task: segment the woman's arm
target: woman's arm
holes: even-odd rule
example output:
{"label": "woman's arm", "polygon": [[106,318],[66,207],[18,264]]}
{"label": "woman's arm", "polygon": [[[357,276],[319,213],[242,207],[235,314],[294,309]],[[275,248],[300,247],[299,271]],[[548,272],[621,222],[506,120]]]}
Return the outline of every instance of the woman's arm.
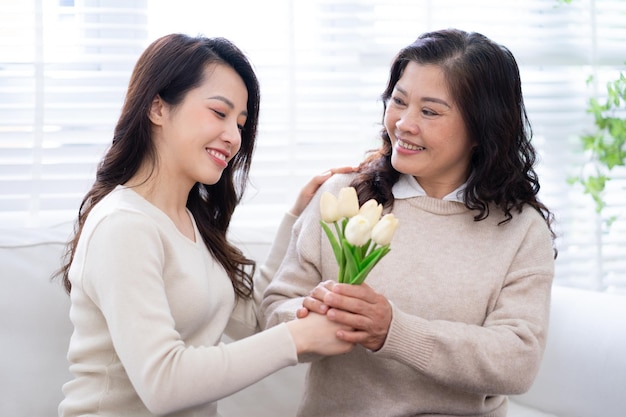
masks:
{"label": "woman's arm", "polygon": [[331,169],[310,179],[302,188],[289,212],[285,214],[280,224],[266,260],[258,269],[254,282],[253,300],[238,300],[237,304],[225,333],[231,338],[238,339],[248,336],[260,330],[259,308],[265,291],[285,257],[291,236],[294,223],[307,206],[321,185],[335,174],[353,172],[356,168],[348,166]]}

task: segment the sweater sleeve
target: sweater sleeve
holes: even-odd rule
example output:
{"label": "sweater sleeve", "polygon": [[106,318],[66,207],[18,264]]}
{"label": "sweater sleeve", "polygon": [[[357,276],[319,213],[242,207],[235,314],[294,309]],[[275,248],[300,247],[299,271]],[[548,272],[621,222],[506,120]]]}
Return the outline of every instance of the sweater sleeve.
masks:
{"label": "sweater sleeve", "polygon": [[260,313],[259,308],[265,291],[275,274],[285,256],[292,229],[297,217],[290,214],[286,213],[277,231],[276,236],[270,249],[267,259],[258,269],[254,281],[254,287],[253,298],[245,300],[238,299],[234,310],[225,332],[230,337],[234,339],[239,339],[255,333],[260,330]]}
{"label": "sweater sleeve", "polygon": [[545,346],[548,326],[551,288],[554,271],[554,260],[549,232],[543,220],[536,217],[529,227],[515,256],[492,308],[487,314],[482,325],[470,324],[456,321],[430,320],[406,313],[392,305],[394,316],[383,348],[372,354],[383,358],[395,359],[415,369],[442,384],[468,392],[512,395],[523,393],[529,389],[538,371]]}
{"label": "sweater sleeve", "polygon": [[185,343],[176,329],[168,301],[162,276],[165,260],[161,237],[154,222],[141,214],[120,212],[105,217],[91,234],[83,267],[82,282],[85,291],[101,311],[106,321],[107,331],[119,359],[134,388],[148,409],[155,414],[166,414],[185,408],[217,400],[235,392],[286,366],[297,363],[296,349],[288,329],[284,326],[232,343],[213,346],[192,346]]}
{"label": "sweater sleeve", "polygon": [[[316,194],[295,223],[284,259],[274,278],[267,287],[261,306],[261,311],[263,319],[262,326],[271,327],[283,322],[295,319],[297,309],[301,307],[304,298],[322,281],[337,278],[338,268],[335,259],[327,259],[328,270],[325,277],[323,273],[323,249],[332,256],[332,250],[323,233],[320,224],[321,218],[319,206],[322,193],[326,191],[337,194],[342,187],[348,186],[355,175],[351,174],[335,174],[320,186]],[[319,356],[315,354],[306,354],[301,360],[311,360]],[[323,248],[323,244],[328,246]]]}
{"label": "sweater sleeve", "polygon": [[[275,279],[267,286],[261,308],[264,320],[263,325],[268,328],[283,322],[295,319],[297,309],[302,306],[303,298],[309,294],[312,289],[322,281],[321,274],[319,268],[321,256],[320,240],[321,234],[321,228],[319,224],[319,193],[307,207],[293,227],[292,235],[283,262],[277,272]],[[332,178],[327,182],[332,182]]]}

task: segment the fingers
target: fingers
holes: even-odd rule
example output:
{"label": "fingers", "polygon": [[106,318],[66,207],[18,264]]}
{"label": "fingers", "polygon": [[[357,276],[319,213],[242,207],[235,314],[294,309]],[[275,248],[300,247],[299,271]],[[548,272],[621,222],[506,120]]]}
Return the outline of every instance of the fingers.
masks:
{"label": "fingers", "polygon": [[299,216],[315,194],[321,185],[329,178],[333,175],[339,173],[345,173],[354,172],[358,168],[350,166],[340,167],[331,169],[313,177],[301,190],[290,212],[293,216]]}
{"label": "fingers", "polygon": [[355,313],[362,314],[364,310],[369,308],[368,304],[375,304],[381,301],[379,294],[366,284],[355,285],[347,284],[336,284],[331,287],[326,287],[326,292],[318,287],[311,294],[330,307],[341,309]]}
{"label": "fingers", "polygon": [[335,283],[335,285],[329,286],[325,286],[334,293],[340,295],[359,299],[369,303],[373,303],[377,300],[378,295],[368,284],[364,283],[358,285],[346,284],[341,284]]}
{"label": "fingers", "polygon": [[358,169],[358,167],[350,166],[345,166],[343,167],[333,168],[329,171],[333,174],[340,173],[345,173],[356,172]]}
{"label": "fingers", "polygon": [[352,329],[339,332],[337,336],[352,343],[359,343],[370,350],[377,350],[383,345],[390,327],[392,316],[392,309],[387,299],[365,284],[358,285],[336,284],[324,297],[323,302],[330,307],[327,313],[328,320],[339,323]]}
{"label": "fingers", "polygon": [[327,313],[328,309],[328,306],[319,300],[313,297],[305,297],[303,301],[303,309],[323,315]]}
{"label": "fingers", "polygon": [[309,311],[317,313],[322,315],[326,314],[328,310],[328,306],[323,303],[324,296],[332,289],[335,283],[329,280],[320,283],[311,291],[309,296],[305,297],[303,300],[302,309],[299,309],[295,314],[302,314],[302,317],[306,317]]}
{"label": "fingers", "polygon": [[332,281],[324,281],[317,285],[310,293],[310,297],[318,300],[321,302],[323,302],[326,295],[332,292],[332,290],[336,284]]}
{"label": "fingers", "polygon": [[[361,316],[348,313],[332,309],[327,314],[327,318],[331,321],[341,323],[345,326],[336,333],[338,339],[351,343],[360,344],[366,348],[375,351],[380,349],[386,340],[389,327],[381,322],[376,322]],[[346,323],[354,323],[354,327],[346,326]]]}
{"label": "fingers", "polygon": [[309,312],[310,311],[306,308],[303,307],[296,310],[296,316],[298,319],[302,319],[308,316]]}
{"label": "fingers", "polygon": [[348,343],[359,344],[364,345],[362,344],[367,343],[369,336],[367,332],[355,330],[347,328],[337,330],[337,338]]}
{"label": "fingers", "polygon": [[329,280],[320,283],[311,291],[309,296],[304,298],[302,307],[296,311],[297,318],[302,318],[312,315],[326,315],[329,321],[337,324],[336,333],[337,338],[345,343],[360,344],[366,348],[375,351],[382,347],[386,339],[392,319],[392,309],[388,301],[383,295],[379,294],[366,284],[357,285],[341,284]]}

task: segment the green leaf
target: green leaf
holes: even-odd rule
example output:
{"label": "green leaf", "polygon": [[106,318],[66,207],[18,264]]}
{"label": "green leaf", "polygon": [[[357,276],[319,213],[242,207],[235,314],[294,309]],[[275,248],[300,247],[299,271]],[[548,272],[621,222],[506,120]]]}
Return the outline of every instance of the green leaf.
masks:
{"label": "green leaf", "polygon": [[345,261],[345,269],[343,273],[341,278],[343,282],[347,283],[351,283],[352,279],[358,274],[359,270],[357,261],[355,255],[355,249],[346,239],[342,239],[342,243],[343,253]]}
{"label": "green leaf", "polygon": [[390,250],[389,245],[377,249],[370,254],[363,263],[359,272],[352,280],[350,283],[356,285],[360,284],[363,282],[374,267]]}
{"label": "green leaf", "polygon": [[340,266],[343,262],[343,257],[342,250],[337,240],[327,224],[320,220],[321,225],[327,236],[333,250],[337,262]]}
{"label": "green leaf", "polygon": [[606,205],[603,198],[603,194],[607,181],[611,179],[607,176],[601,175],[596,176],[591,176],[586,179],[581,179],[580,182],[584,188],[584,193],[590,195],[594,201],[596,206],[596,212],[600,214]]}
{"label": "green leaf", "polygon": [[[625,72],[620,72],[619,77],[606,84],[606,96],[602,103],[595,97],[589,98],[587,112],[593,116],[596,128],[594,132],[580,136],[582,148],[589,153],[589,160],[598,165],[598,175],[585,178],[581,176],[577,179],[567,179],[570,184],[580,183],[583,187],[585,193],[591,196],[596,206],[596,212],[601,214],[606,205],[604,198],[606,183],[611,179],[605,174],[618,166],[626,166],[626,76]],[[595,80],[591,76],[587,81],[589,85]],[[610,226],[612,221],[608,220],[606,224]]]}
{"label": "green leaf", "polygon": [[370,238],[367,243],[359,247],[358,248],[358,257],[359,261],[360,261],[366,257],[369,250],[372,242]]}

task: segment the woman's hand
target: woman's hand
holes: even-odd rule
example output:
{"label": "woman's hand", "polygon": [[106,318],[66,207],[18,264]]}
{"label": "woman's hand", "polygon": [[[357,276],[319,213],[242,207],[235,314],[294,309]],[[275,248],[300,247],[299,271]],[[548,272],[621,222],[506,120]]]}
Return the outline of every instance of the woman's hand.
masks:
{"label": "woman's hand", "polygon": [[386,340],[392,317],[392,307],[386,298],[364,283],[359,285],[341,284],[331,281],[324,281],[313,289],[309,297],[304,298],[303,307],[297,311],[298,317],[306,317],[311,311],[321,314],[325,313],[329,320],[345,326],[345,328],[338,331],[337,337],[347,342],[356,343],[374,351],[380,349]]}
{"label": "woman's hand", "polygon": [[296,311],[296,316],[299,318],[303,318],[307,316],[309,312],[313,312],[324,315],[328,312],[328,306],[323,301],[326,294],[332,291],[332,287],[337,283],[330,280],[320,282],[311,292],[309,296],[305,297],[301,308]]}
{"label": "woman's hand", "polygon": [[343,167],[335,168],[313,177],[301,190],[293,206],[288,212],[297,217],[299,216],[311,200],[321,185],[334,174],[341,173],[348,173],[353,172],[358,168],[347,166]]}
{"label": "woman's hand", "polygon": [[306,318],[293,320],[287,323],[289,329],[295,343],[298,354],[307,353],[315,353],[323,355],[334,355],[348,352],[353,348],[354,344],[337,338],[337,333],[350,329],[336,322],[331,322],[325,315],[321,315],[314,313],[310,313]]}

